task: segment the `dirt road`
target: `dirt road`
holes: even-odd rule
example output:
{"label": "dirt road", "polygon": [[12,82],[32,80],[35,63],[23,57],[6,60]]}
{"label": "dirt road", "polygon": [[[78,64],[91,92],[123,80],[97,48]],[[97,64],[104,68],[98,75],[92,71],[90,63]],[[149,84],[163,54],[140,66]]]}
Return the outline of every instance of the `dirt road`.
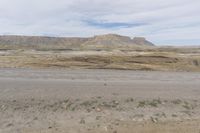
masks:
{"label": "dirt road", "polygon": [[161,132],[165,133],[170,132],[189,132],[199,133],[200,129],[200,73],[178,72],[157,72],[135,71],[107,70],[86,70],[78,69],[74,70],[36,69],[0,69],[0,128],[0,132],[5,133],[34,133],[38,132],[45,133],[57,133],[100,132],[107,132],[111,133],[122,132],[133,132],[133,128],[137,132]]}

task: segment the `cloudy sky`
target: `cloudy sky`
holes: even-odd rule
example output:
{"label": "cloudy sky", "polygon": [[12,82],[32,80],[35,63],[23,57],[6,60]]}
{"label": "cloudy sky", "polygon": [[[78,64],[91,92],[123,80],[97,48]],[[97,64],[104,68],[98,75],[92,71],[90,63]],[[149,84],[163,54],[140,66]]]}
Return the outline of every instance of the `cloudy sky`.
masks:
{"label": "cloudy sky", "polygon": [[118,34],[127,35],[131,37],[138,36],[143,36],[150,40],[156,44],[163,45],[200,45],[200,0],[0,0],[0,34],[3,35],[13,34],[22,35],[34,35],[57,36],[81,36],[85,37],[100,34],[114,33]]}

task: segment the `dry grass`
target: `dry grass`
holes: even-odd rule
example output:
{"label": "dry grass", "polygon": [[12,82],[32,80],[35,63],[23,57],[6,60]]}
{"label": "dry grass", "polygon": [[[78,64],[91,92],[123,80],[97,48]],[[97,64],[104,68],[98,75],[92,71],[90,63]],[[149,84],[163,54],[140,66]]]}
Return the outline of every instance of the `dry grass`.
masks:
{"label": "dry grass", "polygon": [[43,52],[39,51],[15,50],[13,51],[8,51],[4,54],[0,53],[0,67],[14,67],[25,68],[23,67],[32,68],[76,68],[99,69],[113,69],[136,70],[149,70],[172,71],[200,71],[200,55],[196,54],[195,56],[186,54],[181,55],[180,53],[155,51],[151,52],[146,51],[140,52],[132,51],[128,52],[116,51],[76,51],[71,52],[67,51],[47,51]]}

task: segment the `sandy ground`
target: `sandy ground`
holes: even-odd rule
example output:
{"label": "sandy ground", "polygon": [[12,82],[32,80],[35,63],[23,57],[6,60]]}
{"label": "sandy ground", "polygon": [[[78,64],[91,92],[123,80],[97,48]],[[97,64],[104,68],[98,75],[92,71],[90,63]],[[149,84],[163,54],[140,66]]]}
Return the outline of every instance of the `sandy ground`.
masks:
{"label": "sandy ground", "polygon": [[0,69],[0,129],[0,133],[105,133],[173,133],[200,133],[200,73],[184,72],[156,72],[134,71],[110,70],[84,70],[78,69],[74,70],[36,69]]}

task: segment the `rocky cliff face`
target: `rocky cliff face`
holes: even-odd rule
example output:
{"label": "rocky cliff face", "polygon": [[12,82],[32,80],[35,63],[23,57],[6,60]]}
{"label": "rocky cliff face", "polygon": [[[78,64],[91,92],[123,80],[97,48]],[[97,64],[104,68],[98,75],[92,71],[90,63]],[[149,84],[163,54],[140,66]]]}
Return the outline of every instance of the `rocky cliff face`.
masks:
{"label": "rocky cliff face", "polygon": [[154,44],[149,41],[148,41],[143,37],[135,37],[133,40],[134,43],[140,45],[145,45],[154,46]]}
{"label": "rocky cliff face", "polygon": [[88,45],[94,45],[92,44],[99,45],[131,45],[129,44],[135,45],[132,41],[132,39],[130,37],[118,35],[116,34],[108,34],[104,35],[101,35],[95,36],[91,38],[86,42],[83,44]]}
{"label": "rocky cliff face", "polygon": [[142,37],[136,37],[133,39],[130,38],[130,37],[118,35],[116,34],[107,34],[105,35],[100,35],[92,37],[87,38],[71,37],[52,37],[32,36],[0,36],[0,45],[4,45],[5,46],[9,45],[16,46],[24,46],[28,47],[39,46],[49,46],[61,48],[66,47],[77,47],[91,45],[114,45],[118,46],[119,45],[133,45],[140,46],[138,45],[145,46],[153,46],[153,44]]}
{"label": "rocky cliff face", "polygon": [[65,45],[66,43],[66,45],[79,44],[84,42],[87,41],[87,38],[79,38],[71,37],[73,38],[68,37],[64,38],[66,37],[50,37],[34,36],[0,36],[0,44],[3,45],[52,45],[61,44]]}

